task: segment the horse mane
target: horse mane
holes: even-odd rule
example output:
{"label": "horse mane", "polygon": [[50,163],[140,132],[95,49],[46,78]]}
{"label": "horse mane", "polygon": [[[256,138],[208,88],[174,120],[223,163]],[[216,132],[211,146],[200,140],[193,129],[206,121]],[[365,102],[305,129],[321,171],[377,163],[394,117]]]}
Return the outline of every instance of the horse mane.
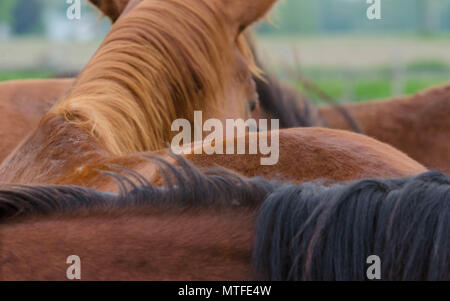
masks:
{"label": "horse mane", "polygon": [[256,76],[253,77],[255,81],[260,104],[263,111],[275,119],[279,119],[281,128],[307,127],[320,126],[324,125],[320,119],[317,107],[309,100],[301,96],[292,89],[282,85],[281,82],[267,72],[264,67],[258,55],[253,34],[248,30],[244,35],[248,43],[257,71]]}
{"label": "horse mane", "polygon": [[38,186],[16,185],[0,185],[0,222],[7,222],[29,217],[55,214],[74,213],[84,210],[102,210],[144,208],[157,206],[190,208],[205,207],[217,208],[238,207],[257,208],[269,193],[273,191],[279,184],[267,181],[261,178],[246,179],[231,171],[217,168],[209,168],[199,169],[182,157],[172,155],[178,164],[174,165],[157,156],[151,156],[147,158],[158,165],[164,184],[159,187],[151,185],[142,175],[124,167],[112,166],[117,172],[103,171],[104,175],[113,177],[120,189],[118,194],[107,193],[87,188],[74,186]]}
{"label": "horse mane", "polygon": [[[259,73],[265,73],[265,76],[255,76],[256,89],[258,93],[261,106],[264,112],[268,113],[272,118],[279,119],[281,128],[308,127],[328,127],[327,121],[321,115],[316,105],[310,100],[303,95],[301,95],[291,88],[284,85],[274,77],[267,74],[263,68],[259,67],[262,71]],[[336,103],[330,97],[329,100],[333,108],[339,112],[348,123],[351,129],[357,133],[364,134],[357,121],[353,118],[348,110],[343,106]]]}
{"label": "horse mane", "polygon": [[281,83],[271,76],[266,75],[261,78],[254,77],[259,97],[259,99],[262,109],[275,119],[279,119],[281,128],[308,127],[318,126],[322,125],[319,118],[317,108],[310,100],[301,98],[296,92],[281,85]]}
{"label": "horse mane", "polygon": [[381,259],[381,280],[450,280],[450,179],[444,174],[437,172],[429,172],[409,179],[385,180],[364,180],[350,184],[326,187],[309,184],[281,188],[269,196],[262,206],[258,220],[254,251],[255,273],[257,277],[269,280],[366,280],[366,261],[369,256],[376,255]]}
{"label": "horse mane", "polygon": [[178,208],[185,209],[208,208],[218,210],[229,208],[259,211],[256,227],[253,261],[255,279],[274,280],[365,280],[366,257],[377,254],[381,259],[381,275],[383,280],[448,280],[450,267],[450,236],[450,178],[438,172],[429,172],[412,178],[392,180],[363,180],[355,183],[324,186],[317,183],[306,183],[298,186],[267,181],[261,178],[246,179],[230,171],[215,168],[199,169],[182,157],[176,157],[177,164],[173,165],[158,157],[150,157],[159,164],[165,185],[153,186],[137,173],[123,167],[121,173],[103,172],[116,180],[120,189],[118,194],[105,193],[87,188],[71,186],[30,186],[0,185],[0,223],[17,222],[27,218],[60,214],[84,214],[96,212],[129,214],[157,208],[165,212]]}
{"label": "horse mane", "polygon": [[[284,85],[267,71],[264,67],[257,53],[254,37],[250,31],[246,31],[245,36],[251,51],[256,68],[257,73],[254,77],[261,107],[265,113],[269,114],[272,118],[279,119],[281,128],[308,127],[328,127],[325,120],[321,117],[317,106],[309,99],[305,95],[301,95],[292,88]],[[307,88],[311,88],[331,104],[345,119],[349,124],[353,131],[363,134],[358,124],[348,111],[327,95],[315,85]]]}
{"label": "horse mane", "polygon": [[[219,108],[219,100],[223,100],[224,88],[229,80],[227,72],[230,61],[234,55],[227,39],[227,30],[222,17],[208,1],[156,0],[143,2],[125,16],[119,19],[99,49],[77,79],[71,91],[52,108],[52,113],[64,116],[67,121],[91,133],[113,155],[124,155],[136,152],[151,151],[166,147],[173,135],[170,130],[172,121],[181,117],[193,121],[194,111],[203,109],[206,104]],[[248,60],[251,70],[256,70],[244,38],[238,38],[238,47]]]}

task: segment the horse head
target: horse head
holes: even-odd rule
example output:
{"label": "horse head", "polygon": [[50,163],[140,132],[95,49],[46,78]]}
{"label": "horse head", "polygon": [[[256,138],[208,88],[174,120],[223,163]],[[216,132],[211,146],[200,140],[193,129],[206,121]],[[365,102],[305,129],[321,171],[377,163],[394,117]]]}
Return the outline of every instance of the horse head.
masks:
{"label": "horse head", "polygon": [[[249,108],[257,96],[252,71],[256,70],[249,47],[241,34],[246,27],[264,15],[276,0],[260,0],[249,3],[235,0],[225,1],[220,0],[208,1],[155,0],[151,1],[133,1],[129,3],[122,1],[93,2],[116,22],[102,45],[78,78],[71,92],[55,106],[53,112],[94,135],[111,153],[121,155],[138,151],[150,151],[166,146],[172,137],[171,124],[176,119],[183,118],[193,122],[194,111],[202,111],[204,118],[215,118],[219,120],[245,118],[249,117]],[[117,17],[120,10],[127,11]]]}

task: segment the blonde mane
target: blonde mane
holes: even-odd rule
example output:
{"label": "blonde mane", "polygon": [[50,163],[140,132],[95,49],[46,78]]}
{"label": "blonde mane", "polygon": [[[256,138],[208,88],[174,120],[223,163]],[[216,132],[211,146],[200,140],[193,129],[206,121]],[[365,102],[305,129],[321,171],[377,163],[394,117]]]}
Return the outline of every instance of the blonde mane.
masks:
{"label": "blonde mane", "polygon": [[[172,136],[170,129],[172,121],[181,117],[193,121],[193,110],[200,110],[207,105],[217,106],[224,95],[224,88],[229,79],[226,72],[233,55],[226,33],[226,28],[219,13],[207,1],[163,0],[142,1],[143,2],[116,23],[108,36],[90,62],[80,75],[71,91],[55,105],[51,113],[62,115],[67,121],[92,134],[111,154],[124,155],[136,152],[150,151],[166,147]],[[249,61],[249,65],[253,66],[252,56],[244,39],[240,38],[237,45]]]}

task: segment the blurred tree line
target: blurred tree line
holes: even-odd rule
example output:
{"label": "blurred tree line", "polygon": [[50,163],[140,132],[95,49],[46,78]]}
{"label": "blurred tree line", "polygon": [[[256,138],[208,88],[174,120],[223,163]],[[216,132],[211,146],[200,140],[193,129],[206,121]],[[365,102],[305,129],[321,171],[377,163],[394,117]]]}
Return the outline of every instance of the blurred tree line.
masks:
{"label": "blurred tree line", "polygon": [[9,25],[13,34],[38,34],[43,32],[44,28],[42,15],[44,6],[43,5],[43,0],[0,0],[0,22]]}
{"label": "blurred tree line", "polygon": [[[261,33],[283,33],[290,34],[294,33],[343,32],[367,31],[418,32],[425,34],[430,34],[445,31],[450,31],[450,0],[382,0],[382,20],[370,21],[366,18],[366,12],[368,5],[365,0],[284,0],[279,4],[273,19],[276,27],[266,24],[261,25],[259,29]],[[64,0],[0,0],[0,24],[7,24],[11,29],[13,34],[38,34],[44,32],[43,20],[45,11],[49,9],[63,9],[67,5]]]}
{"label": "blurred tree line", "polygon": [[271,18],[276,27],[263,23],[259,28],[260,33],[278,33],[282,32],[287,34],[298,33],[316,33],[323,32],[327,33],[338,32],[392,32],[396,33],[403,32],[414,32],[424,34],[431,34],[450,31],[450,0],[381,0],[382,6],[382,20],[369,21],[366,17],[366,12],[369,5],[365,0],[286,0],[279,3]]}
{"label": "blurred tree line", "polygon": [[[19,35],[28,34],[26,35],[35,34],[45,34],[45,16],[47,11],[56,10],[60,11],[62,15],[65,15],[68,5],[65,0],[0,0],[0,25],[6,25],[10,27],[12,34]],[[86,0],[82,0],[83,5],[90,8],[90,5],[86,5],[88,1]]]}

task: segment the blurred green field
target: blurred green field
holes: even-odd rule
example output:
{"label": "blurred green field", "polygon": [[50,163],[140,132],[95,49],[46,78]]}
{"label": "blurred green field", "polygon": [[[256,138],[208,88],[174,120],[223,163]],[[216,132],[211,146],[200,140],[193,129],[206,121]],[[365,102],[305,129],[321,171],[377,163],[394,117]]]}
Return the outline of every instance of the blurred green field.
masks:
{"label": "blurred green field", "polygon": [[[268,36],[258,37],[257,48],[262,53],[263,61],[269,71],[282,80],[296,87],[318,104],[324,104],[317,96],[309,93],[293,75],[298,72],[307,78],[340,103],[374,100],[415,93],[433,86],[450,82],[450,39],[441,37],[426,40],[407,36],[366,38],[359,36],[352,37],[339,35],[324,37],[275,37]],[[0,81],[20,79],[51,78],[63,74],[76,74],[86,63],[97,48],[101,40],[73,44],[68,42],[54,44],[32,38],[20,38],[0,45],[0,53],[8,54],[0,57]],[[294,52],[297,52],[299,63],[296,62]],[[25,51],[32,48],[34,51]]]}
{"label": "blurred green field", "polygon": [[[378,67],[366,67],[358,70],[344,68],[308,67],[294,70],[313,83],[329,96],[341,103],[350,102],[356,102],[389,98],[404,95],[410,95],[434,86],[450,83],[450,67],[444,62],[433,60],[420,60],[414,61],[399,69],[388,66]],[[292,72],[287,72],[281,67],[275,74],[307,95],[317,104],[326,104],[319,97],[310,91],[299,81],[293,77]],[[287,77],[286,74],[292,74]]]}
{"label": "blurred green field", "polygon": [[0,71],[0,82],[2,81],[15,80],[30,79],[51,78],[54,73],[55,72],[53,72],[49,70],[18,70],[16,71]]}
{"label": "blurred green field", "polygon": [[[400,87],[396,87],[394,81],[388,78],[370,79],[358,79],[354,80],[348,79],[325,79],[313,80],[314,84],[318,86],[325,93],[340,103],[351,102],[356,102],[381,99],[389,98],[402,95],[410,95],[434,86],[450,83],[450,79],[445,76],[435,76],[432,78],[426,78],[412,76],[403,80]],[[298,82],[293,82],[298,90],[306,94],[317,104],[327,104]]]}
{"label": "blurred green field", "polygon": [[355,102],[388,98],[396,96],[407,95],[441,84],[450,83],[450,40],[449,36],[424,38],[409,36],[374,36],[368,37],[357,35],[352,36],[344,35],[334,36],[294,36],[278,37],[266,36],[259,39],[258,44],[262,61],[268,65],[268,69],[278,77],[295,86],[301,91],[309,95],[312,100],[318,104],[325,103],[315,95],[308,92],[294,76],[298,73],[310,80],[339,103]]}
{"label": "blurred green field", "polygon": [[[436,0],[418,1],[406,0],[384,1],[382,20],[370,21],[366,18],[367,3],[361,0],[287,0],[280,1],[270,17],[271,22],[256,24],[254,28],[256,48],[260,59],[269,72],[307,94],[318,104],[324,103],[316,96],[308,92],[294,76],[296,71],[314,83],[338,102],[353,102],[380,99],[414,93],[433,86],[450,82],[450,0]],[[21,79],[48,78],[79,73],[100,45],[110,28],[108,20],[98,21],[99,15],[87,1],[83,4],[83,18],[75,23],[64,18],[66,5],[62,0],[1,0],[0,5],[0,81]]]}
{"label": "blurred green field", "polygon": [[[315,84],[331,97],[343,103],[348,102],[357,102],[389,98],[397,95],[392,92],[392,82],[388,80],[361,80],[353,82],[353,87],[349,97],[346,91],[349,84],[345,81],[333,80],[335,81],[316,81]],[[434,86],[449,83],[449,80],[444,78],[435,80],[419,79],[410,78],[406,81],[401,95],[410,95]],[[313,101],[318,104],[327,104],[312,93],[310,96]],[[304,93],[309,94],[310,92],[298,83],[297,88]]]}

